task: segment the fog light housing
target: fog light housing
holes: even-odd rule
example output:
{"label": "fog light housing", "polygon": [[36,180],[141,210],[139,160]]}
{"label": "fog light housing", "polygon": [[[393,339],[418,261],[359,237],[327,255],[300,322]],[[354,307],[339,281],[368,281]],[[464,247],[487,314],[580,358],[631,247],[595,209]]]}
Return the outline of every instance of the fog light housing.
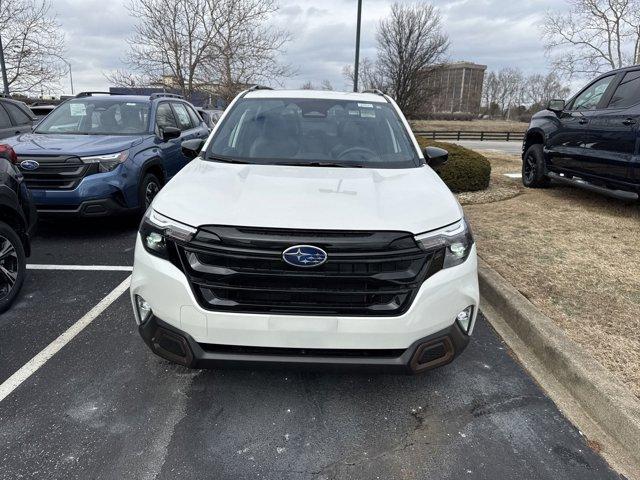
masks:
{"label": "fog light housing", "polygon": [[135,297],[135,301],[137,312],[138,319],[140,324],[144,324],[151,316],[153,313],[151,307],[147,301],[140,296],[136,295]]}
{"label": "fog light housing", "polygon": [[472,323],[474,306],[469,306],[457,314],[456,321],[461,329],[462,329],[464,333],[468,334]]}

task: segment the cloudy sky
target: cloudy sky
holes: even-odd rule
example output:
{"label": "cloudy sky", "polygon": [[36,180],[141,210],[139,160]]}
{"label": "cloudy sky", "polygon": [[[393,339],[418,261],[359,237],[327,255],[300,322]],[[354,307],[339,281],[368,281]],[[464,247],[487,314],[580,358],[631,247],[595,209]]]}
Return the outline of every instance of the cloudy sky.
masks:
{"label": "cloudy sky", "polygon": [[[445,29],[451,39],[450,59],[470,61],[488,65],[489,69],[496,69],[506,66],[517,66],[527,73],[548,71],[548,63],[545,57],[537,25],[546,10],[562,9],[565,4],[563,0],[431,0],[442,12]],[[284,86],[297,87],[308,81],[318,84],[326,78],[338,89],[344,89],[346,85],[341,73],[343,66],[353,62],[357,0],[280,0],[281,8],[275,20],[279,24],[287,27],[294,38],[284,53],[284,60],[297,70],[297,76],[287,79]],[[132,33],[135,19],[130,17],[126,5],[129,0],[52,0],[52,5],[65,32],[67,40],[67,57],[72,63],[76,90],[102,89],[108,86],[102,72],[124,67],[123,61],[127,51],[126,38]],[[362,56],[376,58],[375,31],[379,20],[388,14],[392,0],[363,0]],[[62,86],[69,91],[68,82]]]}

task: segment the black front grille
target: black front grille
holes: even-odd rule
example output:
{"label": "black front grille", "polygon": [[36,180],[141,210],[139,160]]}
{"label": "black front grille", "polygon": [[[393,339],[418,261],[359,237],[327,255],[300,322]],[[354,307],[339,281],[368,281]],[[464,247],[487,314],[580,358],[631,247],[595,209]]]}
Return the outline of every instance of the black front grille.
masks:
{"label": "black front grille", "polygon": [[[442,267],[441,253],[426,253],[418,247],[411,234],[404,232],[344,232],[220,227],[203,227],[190,243],[177,245],[175,262],[183,269],[201,306],[209,310],[285,314],[394,316],[406,312],[423,281]],[[282,258],[283,251],[296,244],[313,245],[324,249],[328,256],[327,262],[315,268],[299,268],[285,263]]]}
{"label": "black front grille", "polygon": [[[81,180],[87,175],[93,173],[97,173],[97,164],[87,164],[81,161],[80,158],[73,156],[19,156],[19,167],[25,179],[27,187],[31,189],[60,190],[71,190],[77,187]],[[20,166],[20,161],[31,160],[38,162],[39,166],[34,170],[28,170]]]}

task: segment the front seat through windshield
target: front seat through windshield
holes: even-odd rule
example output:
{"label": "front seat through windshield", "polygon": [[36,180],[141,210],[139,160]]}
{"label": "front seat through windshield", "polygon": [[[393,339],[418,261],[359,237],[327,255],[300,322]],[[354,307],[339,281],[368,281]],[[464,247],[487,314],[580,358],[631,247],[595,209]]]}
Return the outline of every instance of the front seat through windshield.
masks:
{"label": "front seat through windshield", "polygon": [[57,108],[39,124],[34,133],[51,134],[123,135],[134,135],[146,133],[148,128],[149,102],[126,101],[121,99],[105,98],[88,98],[86,99],[77,99],[66,102]]}
{"label": "front seat through windshield", "polygon": [[379,168],[412,168],[420,165],[416,150],[404,126],[392,105],[386,102],[361,102],[336,99],[243,98],[236,103],[217,131],[205,158],[247,163],[301,165],[320,165]]}

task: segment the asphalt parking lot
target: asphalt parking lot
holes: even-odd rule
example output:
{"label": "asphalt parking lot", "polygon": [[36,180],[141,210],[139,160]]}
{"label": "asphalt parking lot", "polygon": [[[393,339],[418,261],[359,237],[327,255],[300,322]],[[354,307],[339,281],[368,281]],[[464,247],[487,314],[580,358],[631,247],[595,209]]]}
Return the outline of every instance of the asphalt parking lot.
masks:
{"label": "asphalt parking lot", "polygon": [[[152,355],[138,336],[127,294],[108,296],[129,277],[137,224],[136,220],[43,224],[33,245],[32,268],[16,305],[0,318],[0,479],[173,479],[177,478],[354,479],[605,479],[619,478],[514,360],[484,318],[480,318],[471,346],[455,363],[421,376],[405,376],[311,372],[230,370],[192,371],[171,364]],[[57,338],[83,318],[85,327],[68,341]],[[57,346],[53,355],[40,353],[53,343]],[[97,304],[106,307],[93,319]],[[24,366],[40,366],[30,373]]]}

